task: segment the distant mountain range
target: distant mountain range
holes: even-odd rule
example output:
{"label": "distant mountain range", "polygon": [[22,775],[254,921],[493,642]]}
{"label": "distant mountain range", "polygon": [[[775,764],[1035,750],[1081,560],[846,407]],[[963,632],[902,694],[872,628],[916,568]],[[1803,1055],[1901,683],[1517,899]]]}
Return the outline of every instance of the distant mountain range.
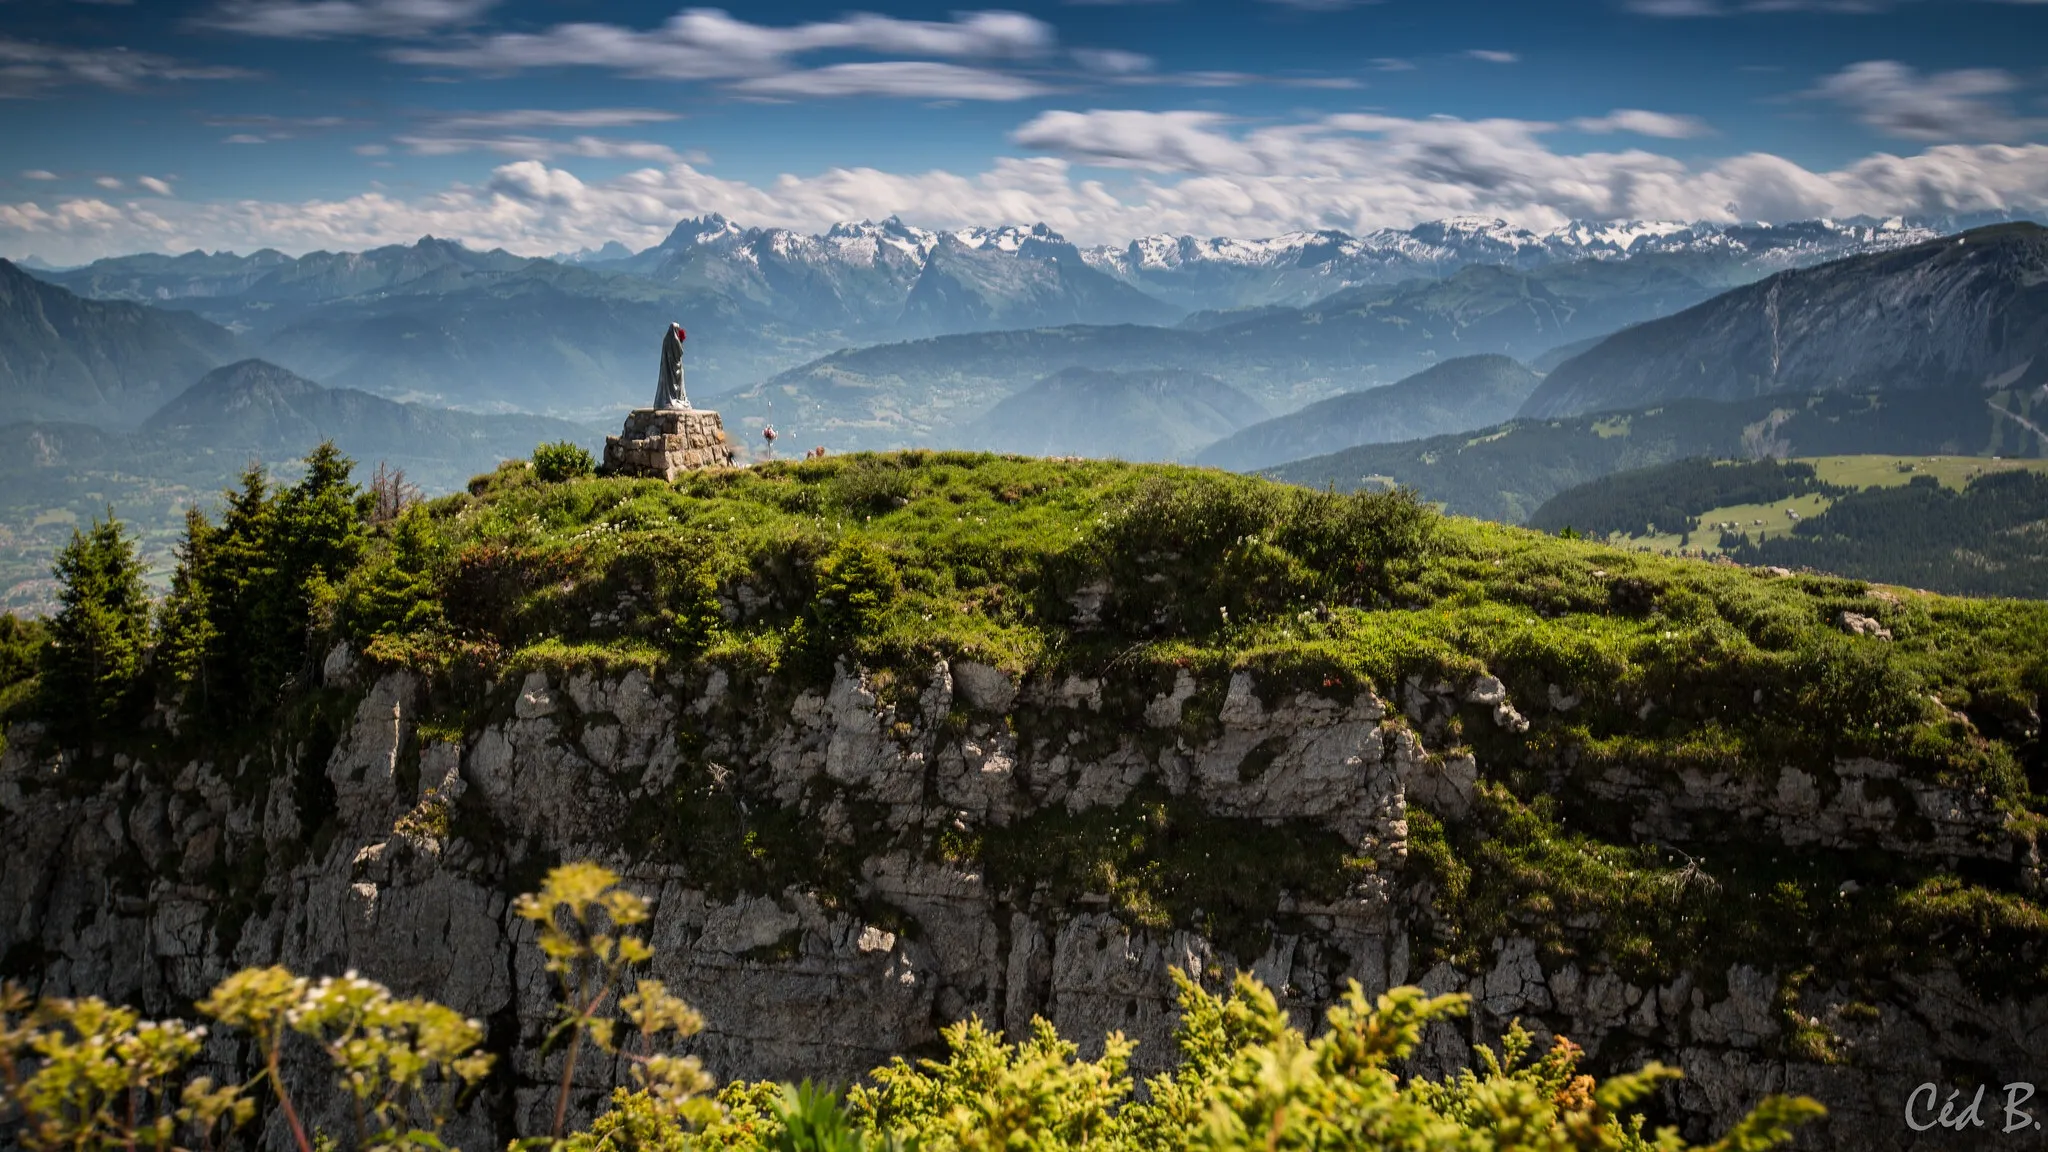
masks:
{"label": "distant mountain range", "polygon": [[1475,263],[1528,269],[1589,259],[1610,260],[1655,255],[1682,257],[1738,280],[1860,252],[1883,250],[1932,238],[1951,228],[1944,223],[1893,220],[1815,221],[1774,226],[1662,222],[1575,222],[1541,232],[1519,228],[1489,217],[1462,217],[1356,235],[1334,230],[1296,233],[1260,240],[1154,235],[1131,241],[1126,247],[1094,247],[1083,254],[1093,264],[1163,298],[1196,309],[1277,303],[1301,305],[1348,286],[1440,277]]}
{"label": "distant mountain range", "polygon": [[681,222],[660,245],[634,254],[617,245],[556,258],[590,267],[641,274],[665,282],[692,281],[725,290],[741,284],[750,299],[790,299],[800,311],[846,320],[893,322],[890,299],[903,300],[935,254],[945,250],[1003,254],[1025,263],[1071,252],[1087,265],[1186,311],[1311,302],[1347,287],[1441,277],[1468,265],[1485,264],[1531,269],[1557,263],[1651,255],[1681,256],[1722,267],[1737,282],[1788,267],[1910,244],[1940,235],[1947,223],[1892,220],[1815,221],[1775,226],[1656,222],[1574,223],[1541,232],[1519,228],[1494,218],[1462,217],[1356,235],[1337,230],[1300,232],[1262,239],[1204,238],[1160,234],[1078,250],[1044,224],[938,231],[909,226],[897,218],[839,224],[820,236],[776,228],[745,228],[713,215]]}
{"label": "distant mountain range", "polygon": [[1112,372],[1174,370],[1209,374],[1279,413],[1328,397],[1389,384],[1446,360],[1477,354],[1530,355],[1672,312],[1713,296],[1722,286],[1696,278],[1678,263],[1659,255],[1623,261],[1582,261],[1527,270],[1472,264],[1441,280],[1421,279],[1351,288],[1302,308],[1273,305],[1199,315],[1177,327],[1095,325],[954,335],[836,352],[718,401],[737,428],[773,423],[805,440],[847,449],[943,444],[999,401],[1052,373],[1072,366]]}
{"label": "distant mountain range", "polygon": [[1509,357],[1491,354],[1450,359],[1389,386],[1340,395],[1244,428],[1207,447],[1195,457],[1195,462],[1244,472],[1358,445],[1415,439],[1492,424],[1512,416],[1542,378]]}
{"label": "distant mountain range", "polygon": [[673,318],[693,320],[691,371],[701,391],[744,382],[816,354],[814,342],[789,350],[780,330],[719,293],[616,276],[427,237],[414,244],[352,253],[317,252],[295,259],[276,253],[122,257],[39,277],[81,293],[155,303],[165,311],[191,311],[239,333],[240,347],[309,376],[399,399],[489,410],[581,415],[643,403],[651,393],[659,335]]}
{"label": "distant mountain range", "polygon": [[1563,416],[1685,398],[1732,400],[1761,395],[1815,391],[1950,388],[1969,394],[2048,383],[2048,230],[2030,222],[1989,227],[1884,253],[1862,255],[1781,273],[1664,318],[1637,325],[1560,364],[1529,399],[1521,414],[1533,417]]}
{"label": "distant mountain range", "polygon": [[[748,227],[714,216],[680,222],[660,244],[635,253],[615,244],[556,259],[528,258],[433,238],[358,253],[145,255],[14,276],[13,313],[82,316],[68,335],[17,341],[0,363],[0,417],[131,426],[183,381],[250,354],[325,385],[439,407],[608,421],[649,395],[657,335],[670,319],[690,327],[690,392],[749,436],[771,422],[797,442],[846,449],[987,442],[1014,431],[1049,451],[1188,454],[1235,467],[1264,467],[1301,453],[1492,424],[1530,377],[1516,364],[1416,375],[1473,356],[1505,357],[1553,371],[1529,392],[1522,414],[1554,416],[1694,395],[1726,399],[1772,391],[1962,384],[2024,386],[2048,370],[2037,346],[2039,228],[2014,224],[1939,243],[1926,223],[1862,220],[1791,225],[1579,224],[1538,232],[1483,219],[1457,219],[1358,236],[1326,231],[1255,240],[1154,237],[1083,250],[1045,226],[931,231],[892,220],[838,225],[821,235]],[[1248,432],[1226,391],[1280,422]],[[1097,404],[1084,427],[1032,404]],[[94,307],[56,286],[119,299]],[[1230,445],[1194,443],[1195,430],[1236,438]]]}
{"label": "distant mountain range", "polygon": [[78,420],[130,429],[192,380],[235,354],[238,342],[229,331],[190,314],[145,307],[131,302],[88,300],[47,283],[0,259],[0,419]]}
{"label": "distant mountain range", "polygon": [[743,229],[718,215],[682,221],[661,244],[636,254],[575,258],[582,266],[600,271],[641,275],[653,282],[715,291],[788,323],[805,329],[843,331],[874,341],[940,333],[1078,323],[1170,323],[1184,310],[1154,298],[1091,265],[1079,250],[1042,223],[1029,229],[1014,227],[936,232],[909,227],[898,220],[839,224],[823,235],[805,235],[783,229]]}
{"label": "distant mountain range", "polygon": [[594,441],[597,433],[587,426],[535,415],[468,413],[395,402],[355,389],[324,387],[262,360],[249,359],[212,371],[149,417],[139,431],[148,452],[196,452],[291,460],[326,439],[360,462],[383,461],[406,470],[413,480],[432,490],[451,490],[504,459],[528,456],[537,443],[556,440]]}
{"label": "distant mountain range", "polygon": [[958,446],[1032,455],[1077,455],[1143,461],[1183,461],[1208,444],[1264,417],[1266,411],[1256,400],[1210,376],[1186,370],[1111,372],[1078,367],[1064,369],[1004,399],[983,416],[958,430]]}
{"label": "distant mountain range", "polygon": [[[716,215],[681,222],[661,244],[636,253],[615,244],[549,261],[432,238],[355,253],[136,255],[34,275],[87,297],[145,303],[198,314],[239,334],[237,353],[258,355],[313,378],[390,397],[458,407],[589,417],[644,401],[658,334],[670,319],[689,327],[692,393],[709,399],[842,349],[948,334],[1080,324],[1164,326],[1192,312],[1222,313],[1194,326],[1234,325],[1256,317],[1231,312],[1266,305],[1306,306],[1347,290],[1434,279],[1480,264],[1531,272],[1586,261],[1647,267],[1706,291],[1677,293],[1626,314],[1640,320],[1781,268],[1913,243],[1935,233],[1904,220],[1737,227],[1673,224],[1580,224],[1537,233],[1487,219],[1457,219],[1358,236],[1328,231],[1253,240],[1153,236],[1120,245],[1080,249],[1044,225],[931,231],[892,220],[841,224],[820,235],[739,226]],[[1358,377],[1280,389],[1294,403],[1404,375],[1427,364],[1410,359]],[[1584,336],[1611,330],[1615,322],[1582,315],[1563,325]],[[1468,342],[1449,354],[1493,351],[1528,356],[1540,350]],[[1053,370],[1039,365],[1020,385]]]}

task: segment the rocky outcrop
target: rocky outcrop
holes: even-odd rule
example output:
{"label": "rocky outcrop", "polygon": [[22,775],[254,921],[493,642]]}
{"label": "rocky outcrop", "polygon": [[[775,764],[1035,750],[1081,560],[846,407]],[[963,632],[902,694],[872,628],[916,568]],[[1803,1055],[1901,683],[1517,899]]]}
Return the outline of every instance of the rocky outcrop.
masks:
{"label": "rocky outcrop", "polygon": [[[434,685],[407,671],[377,674],[338,649],[319,706],[278,727],[264,746],[231,753],[187,736],[180,751],[86,763],[17,726],[0,765],[0,952],[46,992],[93,991],[178,1015],[236,967],[269,962],[316,974],[351,969],[484,1020],[512,1067],[455,1134],[477,1147],[544,1126],[560,1057],[539,1052],[553,1009],[548,977],[509,901],[556,861],[589,857],[619,869],[652,903],[653,972],[702,1011],[708,1026],[692,1043],[716,1076],[850,1080],[891,1056],[932,1050],[943,1024],[975,1014],[1016,1034],[1041,1014],[1093,1053],[1112,1028],[1136,1038],[1141,1072],[1171,1061],[1172,966],[1211,982],[1249,968],[1309,1027],[1354,978],[1372,993],[1403,982],[1473,994],[1472,1017],[1432,1031],[1419,1062],[1432,1071],[1459,1066],[1516,1018],[1543,1035],[1567,1034],[1610,1068],[1661,1058],[1688,1070],[1666,1106],[1694,1136],[1722,1129],[1768,1091],[1809,1091],[1835,1111],[1810,1145],[1879,1149],[1947,1147],[1899,1119],[1914,1086],[1968,1075],[2048,1081],[2037,1037],[2048,1031],[2048,998],[2030,989],[1987,1000],[1944,971],[1902,978],[1893,1002],[1859,1006],[1846,988],[1798,987],[1792,973],[1744,964],[1642,987],[1599,965],[1549,961],[1533,939],[1505,936],[1469,972],[1440,961],[1420,971],[1416,876],[1408,868],[1411,801],[1455,822],[1473,808],[1480,766],[1471,753],[1426,746],[1462,701],[1511,731],[1521,717],[1499,680],[1407,686],[1405,704],[1283,685],[1242,670],[1215,684],[1184,669],[1149,687],[1067,673],[1026,677],[968,660],[936,662],[917,684],[889,683],[841,665],[827,684],[803,688],[711,667],[670,674],[533,671],[505,679],[452,720]],[[1184,925],[1156,926],[1120,914],[1106,896],[995,876],[944,838],[1025,833],[1161,795],[1238,826],[1334,836],[1372,865],[1338,892],[1281,892],[1259,943],[1231,948]],[[1741,778],[1613,770],[1595,782],[1602,796],[1630,807],[1646,838],[1682,839],[1692,823],[1731,813],[1783,843],[1988,859],[2013,843],[1995,809],[1861,760],[1823,778],[1791,769]],[[1791,1054],[1800,1028],[1832,1036],[1835,1063]],[[576,1073],[587,1103],[612,1083],[617,1069],[589,1060]]]}

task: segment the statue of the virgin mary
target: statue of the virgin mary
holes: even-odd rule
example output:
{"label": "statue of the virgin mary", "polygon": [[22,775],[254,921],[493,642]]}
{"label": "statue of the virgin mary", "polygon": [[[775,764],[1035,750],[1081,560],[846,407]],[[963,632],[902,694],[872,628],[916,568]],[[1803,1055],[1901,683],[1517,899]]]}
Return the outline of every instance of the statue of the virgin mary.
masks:
{"label": "statue of the virgin mary", "polygon": [[657,409],[691,409],[685,392],[683,358],[685,331],[679,324],[671,323],[663,340],[657,391],[653,407]]}

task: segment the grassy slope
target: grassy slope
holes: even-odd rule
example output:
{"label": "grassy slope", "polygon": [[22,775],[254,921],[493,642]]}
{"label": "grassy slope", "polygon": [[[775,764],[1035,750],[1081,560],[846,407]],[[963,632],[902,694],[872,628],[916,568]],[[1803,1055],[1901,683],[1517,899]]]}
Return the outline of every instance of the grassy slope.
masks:
{"label": "grassy slope", "polygon": [[[1932,476],[1947,488],[1960,491],[1974,476],[2018,469],[2048,472],[2048,459],[2016,460],[1963,456],[1909,456],[1870,454],[1804,458],[1802,462],[1814,464],[1820,482],[1856,489],[1902,487],[1919,475]],[[1715,525],[1730,520],[1754,539],[1788,532],[1797,521],[1786,514],[1795,511],[1800,520],[1815,518],[1835,503],[1835,497],[1816,493],[1768,504],[1732,504],[1709,509],[1700,515],[1702,530],[1693,533],[1661,532],[1635,537],[1616,535],[1609,540],[1616,546],[1662,552],[1683,548],[1725,555]]]}
{"label": "grassy slope", "polygon": [[1977,475],[2016,469],[2048,470],[2048,459],[2013,460],[1991,457],[1952,456],[1899,456],[1873,454],[1815,457],[1805,461],[1814,465],[1820,480],[1826,483],[1859,488],[1904,486],[1918,475],[1932,476],[1949,489],[1960,490]]}
{"label": "grassy slope", "polygon": [[[1277,885],[1308,893],[1341,891],[1362,872],[1391,870],[1435,923],[1422,952],[1476,961],[1503,932],[1535,933],[1548,950],[1649,978],[1689,967],[1711,979],[1735,959],[1818,972],[1878,996],[1895,975],[1953,961],[1979,987],[2048,978],[2048,914],[2026,894],[2017,864],[1984,863],[1959,876],[1930,861],[1760,845],[1736,814],[1683,846],[1638,844],[1628,817],[1584,790],[1589,776],[1621,763],[1645,773],[1769,774],[1801,764],[1831,780],[1834,758],[1867,754],[1903,764],[1908,775],[1985,793],[2012,813],[2015,838],[2031,841],[2048,783],[2035,717],[2048,682],[2048,604],[1917,595],[1873,599],[1857,581],[1765,575],[1424,513],[1425,549],[1403,549],[1381,582],[1370,543],[1392,497],[1336,497],[1215,472],[1098,462],[1068,464],[960,453],[906,453],[765,466],[662,482],[594,479],[546,486],[514,465],[433,506],[443,545],[434,578],[451,626],[442,634],[356,635],[375,657],[428,667],[452,724],[499,706],[479,686],[525,666],[661,666],[687,678],[728,666],[735,681],[782,686],[745,705],[757,718],[849,656],[872,673],[885,703],[917,694],[937,657],[972,657],[1033,676],[1109,675],[1102,716],[1019,714],[1017,725],[1087,726],[1083,747],[1143,728],[1131,716],[1186,668],[1204,685],[1183,718],[1183,737],[1204,739],[1230,668],[1254,669],[1263,691],[1396,692],[1404,677],[1499,675],[1522,702],[1559,683],[1587,701],[1569,714],[1533,709],[1527,735],[1507,736],[1468,707],[1444,738],[1476,748],[1483,776],[1478,816],[1447,825],[1416,807],[1410,863],[1352,858],[1306,824],[1279,838],[1143,793],[1114,813],[1036,815],[1019,828],[940,836],[925,852],[988,867],[1004,884],[1104,893],[1133,921],[1255,934]],[[823,853],[805,810],[755,818],[747,859],[713,849],[737,834],[686,785],[637,837],[668,848],[697,875],[734,885],[844,884],[852,861]],[[1115,581],[1101,631],[1071,628],[1071,594],[1103,574]],[[1849,639],[1831,625],[1844,608],[1878,616],[1897,641]],[[1685,884],[1672,846],[1712,858],[1715,885]],[[373,583],[384,561],[373,556],[349,587]],[[1288,845],[1285,877],[1260,871]],[[714,597],[747,606],[725,621]]]}

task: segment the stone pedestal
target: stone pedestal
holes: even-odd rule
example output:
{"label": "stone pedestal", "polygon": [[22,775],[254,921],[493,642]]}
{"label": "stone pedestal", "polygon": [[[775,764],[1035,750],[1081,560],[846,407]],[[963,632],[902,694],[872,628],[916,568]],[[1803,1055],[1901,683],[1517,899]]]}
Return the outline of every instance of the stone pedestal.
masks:
{"label": "stone pedestal", "polygon": [[627,416],[621,435],[606,438],[602,470],[607,474],[652,476],[670,481],[683,472],[733,465],[736,450],[728,441],[718,413],[701,409],[636,409]]}

